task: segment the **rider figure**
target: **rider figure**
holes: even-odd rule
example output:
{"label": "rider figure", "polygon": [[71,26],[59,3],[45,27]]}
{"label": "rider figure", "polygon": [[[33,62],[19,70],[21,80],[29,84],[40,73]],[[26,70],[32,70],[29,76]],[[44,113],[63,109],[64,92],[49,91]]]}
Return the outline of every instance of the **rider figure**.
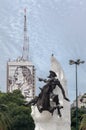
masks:
{"label": "rider figure", "polygon": [[48,80],[46,79],[39,78],[39,81],[44,81],[46,83],[50,83],[51,81],[52,86],[51,84],[52,88],[51,87],[52,90],[56,88],[57,84],[60,89],[61,89],[63,96],[65,100],[69,101],[70,100],[66,97],[65,92],[59,80],[58,79],[57,77],[56,79],[57,76],[55,72],[50,70],[49,73],[50,71],[50,75],[48,77],[49,79]]}

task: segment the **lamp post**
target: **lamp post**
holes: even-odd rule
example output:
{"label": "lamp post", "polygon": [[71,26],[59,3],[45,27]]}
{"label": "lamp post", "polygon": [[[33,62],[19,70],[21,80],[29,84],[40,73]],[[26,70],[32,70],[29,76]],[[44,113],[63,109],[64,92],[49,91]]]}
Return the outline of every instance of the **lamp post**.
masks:
{"label": "lamp post", "polygon": [[77,79],[77,65],[83,64],[85,61],[81,61],[80,59],[75,60],[77,61],[71,60],[69,60],[69,64],[71,65],[75,64],[75,69],[76,81],[76,130],[78,130],[78,92]]}

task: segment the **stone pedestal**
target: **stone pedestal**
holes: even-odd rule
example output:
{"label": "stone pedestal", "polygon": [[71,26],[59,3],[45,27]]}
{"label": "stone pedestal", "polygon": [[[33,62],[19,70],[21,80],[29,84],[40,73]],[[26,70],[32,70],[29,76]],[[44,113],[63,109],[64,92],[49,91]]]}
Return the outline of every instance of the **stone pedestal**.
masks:
{"label": "stone pedestal", "polygon": [[56,110],[55,111],[53,115],[51,115],[51,113],[47,111],[43,111],[42,113],[39,112],[36,106],[33,106],[32,109],[32,116],[35,122],[35,130],[70,130],[70,119],[69,121],[67,115],[68,117],[68,111],[64,116],[66,115],[65,119],[62,114],[62,117],[59,117]]}

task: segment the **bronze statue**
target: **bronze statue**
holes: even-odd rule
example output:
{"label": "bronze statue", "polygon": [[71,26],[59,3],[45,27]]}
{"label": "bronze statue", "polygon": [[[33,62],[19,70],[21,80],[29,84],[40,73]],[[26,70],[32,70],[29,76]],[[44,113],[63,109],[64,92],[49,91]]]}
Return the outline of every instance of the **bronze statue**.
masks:
{"label": "bronze statue", "polygon": [[[58,95],[55,95],[53,92],[53,90],[56,88],[57,84],[60,89],[61,89],[64,99],[68,101],[70,100],[66,97],[65,92],[60,82],[56,77],[57,77],[56,73],[52,71],[48,71],[50,72],[50,76],[49,74],[48,79],[45,79],[39,78],[39,81],[44,81],[46,84],[42,87],[44,88],[40,88],[41,91],[38,96],[37,96],[28,103],[27,105],[34,105],[36,104],[39,111],[40,112],[47,110],[48,111],[53,114],[54,110],[57,109],[58,114],[61,118],[61,114],[60,109],[61,109],[64,107],[60,105]],[[53,106],[52,103],[56,104]]]}
{"label": "bronze statue", "polygon": [[57,84],[60,89],[61,89],[64,99],[68,101],[70,100],[66,97],[65,92],[59,80],[56,78],[54,77],[57,77],[56,73],[54,71],[50,71],[49,70],[50,74],[48,77],[49,79],[48,80],[40,78],[39,77],[39,81],[43,81],[47,83],[50,82],[51,82],[52,85],[52,89],[56,89],[55,88]]}

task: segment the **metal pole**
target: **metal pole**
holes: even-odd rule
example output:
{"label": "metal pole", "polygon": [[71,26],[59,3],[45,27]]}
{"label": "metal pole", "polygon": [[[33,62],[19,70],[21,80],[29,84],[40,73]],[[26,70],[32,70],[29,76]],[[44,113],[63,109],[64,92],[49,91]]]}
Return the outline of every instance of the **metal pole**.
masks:
{"label": "metal pole", "polygon": [[77,63],[75,64],[76,68],[76,130],[78,130],[78,92],[77,79]]}
{"label": "metal pole", "polygon": [[71,60],[69,60],[69,64],[71,65],[75,64],[75,68],[76,78],[76,130],[78,130],[78,91],[77,78],[77,65],[80,65],[82,62],[82,64],[86,62],[85,61],[81,61],[80,59],[75,60],[77,61]]}

